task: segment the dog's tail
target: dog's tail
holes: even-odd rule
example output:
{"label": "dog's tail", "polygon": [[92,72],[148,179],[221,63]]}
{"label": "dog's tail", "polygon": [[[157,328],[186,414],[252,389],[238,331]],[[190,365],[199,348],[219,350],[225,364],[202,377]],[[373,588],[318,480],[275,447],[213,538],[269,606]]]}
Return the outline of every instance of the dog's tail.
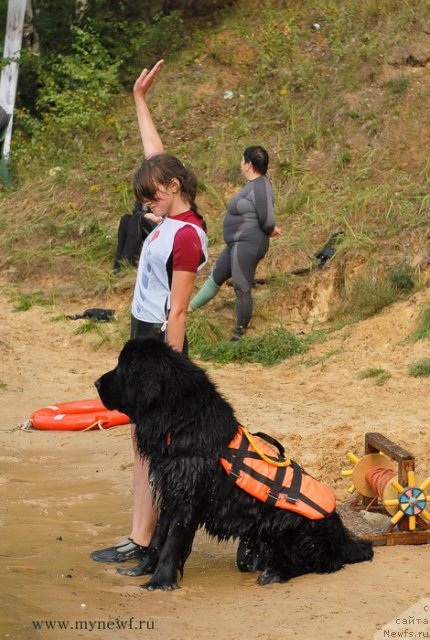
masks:
{"label": "dog's tail", "polygon": [[346,528],[337,512],[335,512],[320,523],[325,523],[324,534],[319,540],[318,549],[318,572],[330,572],[338,570],[342,565],[356,563],[371,560],[373,556],[373,550],[372,545],[369,541],[358,538],[350,531]]}

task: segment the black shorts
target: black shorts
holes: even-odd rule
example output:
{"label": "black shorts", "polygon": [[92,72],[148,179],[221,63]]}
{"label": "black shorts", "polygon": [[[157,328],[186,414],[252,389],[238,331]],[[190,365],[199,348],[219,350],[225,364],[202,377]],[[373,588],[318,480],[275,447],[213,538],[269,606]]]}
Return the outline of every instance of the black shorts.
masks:
{"label": "black shorts", "polygon": [[[136,338],[138,337],[143,338],[150,337],[158,339],[165,342],[166,340],[166,332],[162,330],[163,325],[160,323],[151,323],[139,320],[132,315],[131,316],[131,338]],[[182,353],[188,356],[188,343],[186,335],[185,338]]]}

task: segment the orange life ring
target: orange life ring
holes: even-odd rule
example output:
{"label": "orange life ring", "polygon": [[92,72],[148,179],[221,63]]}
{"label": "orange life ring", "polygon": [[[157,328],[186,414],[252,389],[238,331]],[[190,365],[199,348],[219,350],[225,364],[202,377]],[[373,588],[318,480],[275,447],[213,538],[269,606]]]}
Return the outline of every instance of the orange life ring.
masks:
{"label": "orange life ring", "polygon": [[70,430],[75,431],[80,430],[101,428],[105,429],[120,425],[127,424],[131,421],[128,416],[115,410],[111,411],[105,408],[100,399],[87,400],[64,403],[43,407],[32,413],[30,419],[31,425],[35,428],[43,430]]}

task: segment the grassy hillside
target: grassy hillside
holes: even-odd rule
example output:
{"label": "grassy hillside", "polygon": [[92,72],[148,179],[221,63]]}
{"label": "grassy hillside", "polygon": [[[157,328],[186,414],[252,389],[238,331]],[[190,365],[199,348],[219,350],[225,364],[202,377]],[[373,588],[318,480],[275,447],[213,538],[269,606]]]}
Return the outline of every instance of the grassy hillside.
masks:
{"label": "grassy hillside", "polygon": [[[343,317],[366,317],[402,295],[425,284],[429,268],[430,138],[430,1],[371,0],[334,2],[309,0],[251,2],[239,0],[203,30],[196,27],[180,54],[169,56],[169,37],[166,33],[165,68],[151,96],[151,107],[168,150],[194,167],[200,179],[200,207],[208,221],[212,258],[222,246],[221,225],[227,199],[241,184],[239,165],[242,150],[250,144],[263,144],[271,153],[270,175],[275,188],[277,217],[284,235],[274,241],[258,275],[271,279],[256,291],[255,328],[306,321],[311,324]],[[132,270],[122,280],[111,275],[117,220],[132,207],[131,177],[142,156],[131,95],[127,93],[96,113],[81,130],[45,125],[27,135],[24,114],[18,114],[13,149],[14,188],[0,190],[1,265],[3,289],[27,299],[29,304],[42,301],[115,300],[127,307],[134,278]],[[298,276],[290,272],[316,264],[313,255],[333,232],[340,229],[345,232],[336,256],[325,269]],[[214,304],[217,311],[211,329],[220,336],[232,316],[232,292],[228,289]]]}

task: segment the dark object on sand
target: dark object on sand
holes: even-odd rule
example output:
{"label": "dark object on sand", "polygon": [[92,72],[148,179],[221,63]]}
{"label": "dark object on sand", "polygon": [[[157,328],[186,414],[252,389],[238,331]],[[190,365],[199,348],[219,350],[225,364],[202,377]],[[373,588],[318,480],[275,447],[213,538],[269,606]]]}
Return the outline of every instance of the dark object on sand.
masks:
{"label": "dark object on sand", "polygon": [[332,234],[327,242],[321,250],[317,252],[314,256],[319,262],[318,266],[320,268],[324,267],[327,262],[335,255],[336,251],[337,244],[341,241],[344,235],[344,231],[339,230]]}
{"label": "dark object on sand", "polygon": [[67,315],[66,318],[74,320],[79,319],[86,319],[98,321],[103,322],[107,322],[113,320],[115,311],[114,309],[93,308],[85,310],[82,314],[77,314]]}

